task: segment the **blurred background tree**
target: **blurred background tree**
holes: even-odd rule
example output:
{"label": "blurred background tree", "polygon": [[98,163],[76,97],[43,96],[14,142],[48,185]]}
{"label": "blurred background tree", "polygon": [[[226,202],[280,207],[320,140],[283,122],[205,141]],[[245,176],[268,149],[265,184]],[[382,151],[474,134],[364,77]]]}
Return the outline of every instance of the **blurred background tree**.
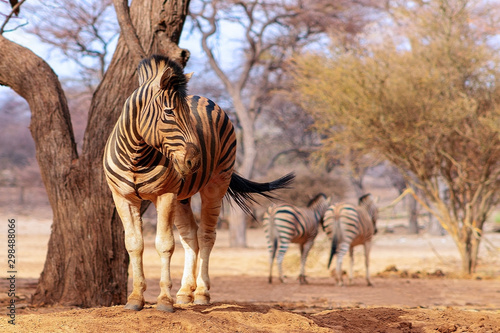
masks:
{"label": "blurred background tree", "polygon": [[[463,0],[425,2],[415,1],[392,1],[389,10],[395,29],[372,32],[381,34],[379,38],[359,38],[358,43],[347,50],[334,44],[328,52],[305,53],[296,60],[296,78],[301,100],[315,120],[315,127],[327,137],[324,141],[324,151],[335,151],[339,145],[344,149],[358,150],[373,156],[380,156],[399,168],[407,182],[419,190],[415,198],[438,219],[441,224],[452,236],[461,254],[463,271],[471,274],[476,266],[484,222],[500,199],[500,137],[497,125],[500,120],[500,64],[498,45],[498,4]],[[425,198],[432,204],[426,205]]]}
{"label": "blurred background tree", "polygon": [[[285,101],[277,92],[282,91],[290,86],[290,79],[286,70],[289,60],[293,53],[305,48],[319,46],[328,35],[333,35],[346,43],[359,33],[370,20],[369,15],[373,10],[373,5],[376,1],[353,1],[338,0],[325,2],[316,0],[296,1],[268,0],[269,1],[242,0],[199,0],[192,3],[190,8],[191,28],[201,35],[201,48],[208,60],[209,68],[215,75],[210,84],[222,84],[227,94],[230,105],[239,134],[239,152],[236,170],[243,176],[249,178],[256,176],[254,172],[257,155],[264,150],[258,147],[259,135],[258,127],[269,129],[264,119],[278,119],[292,106],[294,118],[299,121],[305,118],[300,114],[305,114],[297,104],[293,106]],[[246,247],[246,219],[241,210],[232,210],[230,218],[231,246],[238,247]],[[294,142],[302,146],[285,149],[280,147],[274,154],[280,155],[286,151],[293,152],[307,156],[310,152],[310,146],[318,143],[302,141]],[[308,137],[299,135],[307,132],[307,128],[303,128],[294,137]],[[274,160],[273,155],[265,154],[268,159]]]}

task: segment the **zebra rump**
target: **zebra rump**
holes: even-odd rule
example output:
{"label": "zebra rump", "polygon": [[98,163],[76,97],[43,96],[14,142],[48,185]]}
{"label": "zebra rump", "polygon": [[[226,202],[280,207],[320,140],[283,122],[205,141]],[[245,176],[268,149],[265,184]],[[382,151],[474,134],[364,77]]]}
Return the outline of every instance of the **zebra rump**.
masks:
{"label": "zebra rump", "polygon": [[244,178],[237,173],[233,173],[231,179],[228,190],[225,197],[231,199],[247,214],[255,218],[250,206],[250,203],[255,203],[257,199],[253,196],[257,194],[271,200],[276,199],[270,192],[279,189],[289,188],[295,177],[295,173],[290,173],[280,178],[268,183],[259,183]]}

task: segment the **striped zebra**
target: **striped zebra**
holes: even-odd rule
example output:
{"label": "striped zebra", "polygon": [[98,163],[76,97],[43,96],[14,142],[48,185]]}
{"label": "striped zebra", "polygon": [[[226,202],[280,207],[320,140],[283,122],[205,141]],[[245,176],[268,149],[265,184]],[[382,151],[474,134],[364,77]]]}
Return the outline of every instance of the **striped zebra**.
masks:
{"label": "striped zebra", "polygon": [[358,245],[364,245],[365,257],[366,279],[368,286],[372,286],[369,276],[369,256],[372,236],[377,232],[376,225],[378,210],[369,193],[359,198],[359,202],[357,207],[346,203],[340,203],[329,207],[325,213],[323,228],[332,244],[331,251],[328,263],[328,269],[335,254],[337,255],[336,274],[336,279],[339,286],[343,286],[342,273],[342,261],[345,254],[349,251],[350,259],[349,282],[351,285],[353,274],[353,248]]}
{"label": "striped zebra", "polygon": [[268,247],[270,257],[269,264],[269,283],[272,283],[272,269],[275,256],[278,266],[279,276],[280,282],[284,282],[283,276],[282,263],[286,252],[290,243],[296,243],[300,245],[301,261],[299,280],[300,284],[306,284],[305,270],[305,266],[308,254],[318,233],[318,225],[322,222],[323,216],[330,202],[330,198],[327,198],[325,194],[320,193],[313,198],[308,204],[306,208],[286,204],[270,206],[264,214],[263,221]]}
{"label": "striped zebra", "polygon": [[[144,305],[143,293],[146,289],[142,258],[144,246],[142,231],[141,204],[142,200],[149,200],[155,204],[158,215],[155,245],[161,260],[160,294],[158,298],[157,309],[172,312],[174,300],[171,295],[170,259],[174,249],[173,222],[178,229],[185,252],[185,263],[181,287],[177,294],[177,303],[189,303],[206,304],[210,303],[209,257],[216,238],[216,225],[223,198],[226,194],[247,212],[254,193],[272,198],[270,191],[288,186],[294,177],[292,173],[270,183],[257,183],[245,179],[234,172],[236,141],[233,125],[222,109],[211,100],[198,96],[187,96],[186,86],[191,74],[185,75],[181,66],[163,56],[153,56],[142,61],[138,67],[139,86],[126,101],[122,112],[106,144],[103,160],[105,174],[119,215],[125,230],[125,244],[130,257],[133,274],[133,289],[124,308],[134,310],[141,310]],[[196,224],[191,208],[191,197],[199,192],[202,200],[201,221]]]}

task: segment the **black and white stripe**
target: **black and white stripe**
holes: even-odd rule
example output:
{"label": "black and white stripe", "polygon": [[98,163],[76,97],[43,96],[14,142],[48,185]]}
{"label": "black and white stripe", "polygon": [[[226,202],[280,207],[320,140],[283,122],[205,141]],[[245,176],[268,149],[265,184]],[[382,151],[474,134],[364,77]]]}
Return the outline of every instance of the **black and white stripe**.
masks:
{"label": "black and white stripe", "polygon": [[280,281],[284,281],[283,277],[282,262],[290,243],[296,243],[300,245],[301,261],[299,280],[301,284],[307,283],[305,276],[305,266],[308,254],[318,233],[318,225],[322,222],[323,216],[331,200],[321,193],[310,201],[307,207],[298,207],[286,204],[270,206],[264,215],[263,221],[268,247],[270,257],[269,264],[269,283],[272,283],[272,269],[275,256],[277,261]]}
{"label": "black and white stripe", "polygon": [[[172,227],[174,222],[180,234],[185,251],[185,266],[182,285],[177,294],[177,301],[181,303],[196,302],[204,305],[210,301],[209,293],[208,260],[215,241],[215,229],[223,198],[226,194],[248,213],[253,193],[271,197],[269,192],[288,186],[294,177],[292,173],[270,183],[256,183],[243,178],[235,173],[236,139],[234,128],[226,113],[216,104],[207,98],[196,96],[187,96],[186,85],[190,78],[177,63],[161,56],[154,56],[142,61],[138,68],[139,88],[127,99],[122,113],[106,144],[103,161],[106,177],[125,230],[126,247],[130,255],[133,272],[134,288],[126,306],[128,309],[139,310],[144,306],[143,292],[146,288],[142,262],[142,254],[144,247],[140,209],[142,200],[150,200],[155,204],[158,214],[156,248],[162,260],[161,289],[157,309],[173,312],[173,300],[171,296],[170,260],[174,247]],[[189,199],[196,193],[200,193],[202,203],[200,223],[195,222]],[[198,276],[194,278],[199,258]]]}
{"label": "black and white stripe", "polygon": [[358,245],[364,245],[365,257],[366,279],[368,285],[371,286],[369,275],[369,255],[371,247],[371,242],[373,235],[377,232],[376,225],[378,214],[378,210],[369,194],[359,197],[358,207],[345,203],[341,203],[330,206],[325,213],[323,226],[331,243],[331,250],[328,265],[329,269],[333,257],[337,254],[336,275],[337,283],[343,286],[342,273],[342,264],[343,258],[348,250],[350,255],[350,259],[349,282],[352,283],[353,271],[353,248]]}

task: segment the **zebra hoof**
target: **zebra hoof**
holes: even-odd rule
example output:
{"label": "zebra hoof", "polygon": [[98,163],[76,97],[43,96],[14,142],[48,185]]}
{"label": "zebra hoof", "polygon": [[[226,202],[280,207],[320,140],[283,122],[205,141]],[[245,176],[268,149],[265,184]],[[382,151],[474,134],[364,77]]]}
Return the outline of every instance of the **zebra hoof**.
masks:
{"label": "zebra hoof", "polygon": [[194,304],[201,305],[206,305],[210,303],[210,296],[202,295],[195,295]]}
{"label": "zebra hoof", "polygon": [[192,296],[188,295],[177,295],[176,299],[176,303],[179,304],[189,304],[193,301]]}
{"label": "zebra hoof", "polygon": [[142,301],[135,300],[131,300],[127,302],[127,303],[124,307],[125,309],[134,311],[138,311],[142,310],[144,306],[144,302]]}
{"label": "zebra hoof", "polygon": [[157,304],[157,305],[156,309],[160,311],[172,313],[174,312],[174,308],[172,304],[168,304],[160,303],[162,304]]}

